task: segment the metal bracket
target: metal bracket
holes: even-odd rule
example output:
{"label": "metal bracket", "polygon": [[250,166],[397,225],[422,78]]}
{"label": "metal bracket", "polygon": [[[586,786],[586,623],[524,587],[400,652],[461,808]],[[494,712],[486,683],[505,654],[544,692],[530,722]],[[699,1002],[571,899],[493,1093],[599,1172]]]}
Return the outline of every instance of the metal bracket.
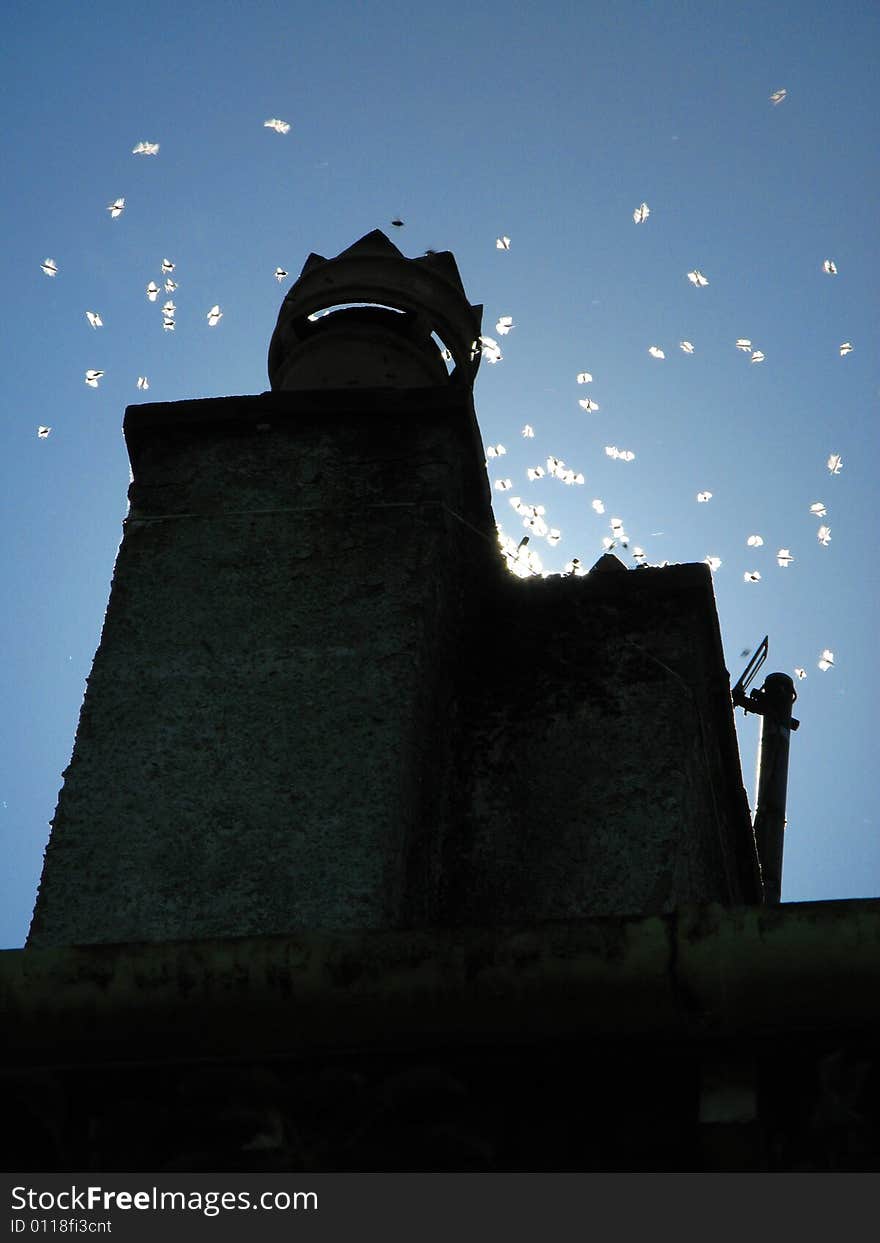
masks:
{"label": "metal bracket", "polygon": [[[753,654],[741,676],[733,688],[731,694],[734,705],[742,708],[746,714],[750,712],[759,716],[772,715],[773,709],[769,707],[765,687],[747,692],[748,688],[765,661],[769,651],[769,641],[766,635]],[[798,729],[800,721],[792,717],[779,723],[786,725],[793,731]]]}
{"label": "metal bracket", "polygon": [[758,671],[766,660],[769,650],[769,639],[766,635],[750,659],[749,662],[738,681],[732,690],[733,703],[749,712],[749,701],[745,693]]}

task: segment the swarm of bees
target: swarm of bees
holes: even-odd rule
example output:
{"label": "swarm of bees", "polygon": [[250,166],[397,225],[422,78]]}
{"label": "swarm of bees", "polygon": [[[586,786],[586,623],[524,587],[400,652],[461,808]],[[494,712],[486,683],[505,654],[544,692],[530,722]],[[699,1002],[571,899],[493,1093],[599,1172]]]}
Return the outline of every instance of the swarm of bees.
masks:
{"label": "swarm of bees", "polygon": [[[584,484],[584,474],[567,467],[559,458],[548,457],[546,469],[538,464],[525,469],[530,483],[551,476],[568,485]],[[175,332],[177,307],[170,297],[179,286],[171,277],[176,264],[163,257],[160,268],[166,300],[161,307],[163,331]],[[527,548],[528,537],[504,554],[513,559],[518,574],[543,573],[538,556]],[[541,535],[551,546],[560,542],[563,533],[547,524],[542,507],[530,507],[524,517],[532,533]],[[497,340],[482,334],[473,344],[472,353],[494,364],[504,358]],[[739,337],[734,347],[747,355],[751,364],[763,364],[767,355],[748,338]],[[604,454],[614,461],[633,462],[636,455],[632,450],[606,444]],[[291,123],[275,117],[263,121],[263,127],[283,136],[291,132]],[[132,147],[132,155],[157,156],[161,144],[143,140]],[[500,315],[494,326],[498,337],[509,335],[515,326],[513,315]],[[614,518],[611,524],[611,544],[627,546],[622,521]],[[126,199],[120,195],[105,207],[111,219],[120,219],[126,208]],[[688,281],[696,288],[708,287],[709,280],[699,267],[687,272]],[[643,201],[632,212],[633,223],[641,226],[651,214],[650,206]],[[209,327],[216,327],[224,315],[219,304],[214,304],[205,315]],[[843,464],[840,453],[831,453],[826,464],[830,475],[840,474]],[[776,554],[778,567],[787,568],[795,561],[790,549],[781,547]],[[55,260],[47,257],[39,266],[45,275],[54,279],[60,271]],[[96,389],[105,371],[91,368],[85,372],[85,384]],[[103,328],[103,319],[97,311],[87,310],[84,314],[91,329]],[[586,397],[577,403],[587,414],[600,411],[600,402]],[[161,287],[152,279],[146,286],[147,301],[157,302]],[[817,540],[824,547],[830,543],[831,527],[824,524],[818,527]],[[498,444],[486,448],[487,461],[507,454],[504,445]],[[666,352],[660,345],[650,345],[647,352],[654,360],[666,360]],[[817,518],[827,517],[827,509],[822,501],[811,504],[810,513]],[[835,260],[827,258],[822,263],[823,272],[834,277],[839,273]],[[782,87],[769,95],[773,107],[786,100],[787,91]],[[677,345],[684,355],[694,355],[694,342],[680,338]],[[496,250],[509,251],[511,237],[501,234],[495,240]],[[832,667],[834,655],[826,648],[819,663],[820,670]],[[647,564],[647,554],[638,546],[631,555],[638,566]],[[594,382],[592,373],[583,370],[575,376],[579,386]],[[493,484],[498,491],[512,491],[513,479],[503,478]],[[721,566],[721,558],[711,554],[704,560],[714,574]],[[849,339],[838,346],[841,359],[853,352],[854,345]],[[743,575],[745,582],[756,583],[762,579],[759,570],[750,570]],[[753,549],[763,546],[763,537],[751,534],[745,542]],[[579,558],[571,559],[569,573],[586,573]],[[706,504],[713,496],[707,489],[696,494],[697,503]],[[290,274],[280,265],[273,272],[279,284]],[[137,387],[141,392],[150,388],[147,376],[137,376]],[[534,438],[535,430],[528,423],[521,428],[523,438]],[[392,228],[403,229],[405,221],[397,215],[390,220]],[[603,501],[594,498],[592,508],[598,514],[604,513]],[[47,439],[52,429],[41,425],[37,437]],[[806,676],[805,671],[797,669],[797,676]],[[449,350],[441,351],[451,361]]]}

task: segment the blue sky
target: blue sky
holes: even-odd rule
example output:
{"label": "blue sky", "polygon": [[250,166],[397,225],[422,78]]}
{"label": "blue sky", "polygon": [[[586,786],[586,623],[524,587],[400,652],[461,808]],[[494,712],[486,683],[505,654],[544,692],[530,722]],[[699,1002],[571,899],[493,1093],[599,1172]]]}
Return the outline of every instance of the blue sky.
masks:
{"label": "blue sky", "polygon": [[[735,679],[765,632],[771,637],[766,672],[803,667],[791,760],[783,900],[880,895],[880,827],[876,807],[876,531],[878,290],[876,120],[880,11],[864,4],[540,4],[286,3],[86,6],[35,2],[7,8],[3,74],[6,272],[13,303],[7,319],[2,437],[2,737],[0,741],[0,946],[24,942],[49,829],[104,611],[126,503],[128,465],[120,428],[126,404],[263,391],[267,347],[282,297],[310,251],[333,255],[376,226],[408,254],[448,248],[504,359],[481,367],[475,397],[485,443],[507,446],[489,473],[514,485],[494,494],[499,522],[516,541],[524,533],[509,496],[540,505],[563,538],[556,548],[532,538],[547,571],[600,556],[612,516],[622,520],[631,542],[653,563],[722,558],[714,580],[728,667]],[[166,257],[175,263],[176,330],[169,333],[143,291]],[[524,474],[552,454],[586,477],[582,487]],[[757,728],[738,713],[745,784],[751,795]],[[766,355],[757,365],[733,345],[742,336]],[[131,154],[139,140],[160,142],[156,157]],[[286,136],[262,127],[271,116],[291,122]],[[632,462],[612,461],[605,445],[633,450]],[[106,372],[96,390],[83,384],[87,367]],[[835,652],[832,670],[816,668],[823,648]],[[502,314],[516,324],[503,338],[493,328]],[[631,213],[644,200],[652,214],[637,226]],[[105,207],[122,195],[126,210],[113,220]],[[212,329],[204,316],[216,302],[224,318]],[[686,277],[696,267],[710,282],[696,289]],[[795,557],[786,570],[775,564],[781,546]],[[832,452],[844,459],[838,476],[825,468]],[[578,408],[585,395],[600,403],[596,414]],[[40,272],[44,258],[57,261],[56,278]],[[827,547],[816,540],[821,522],[832,528]],[[98,311],[104,326],[91,329],[84,311]]]}

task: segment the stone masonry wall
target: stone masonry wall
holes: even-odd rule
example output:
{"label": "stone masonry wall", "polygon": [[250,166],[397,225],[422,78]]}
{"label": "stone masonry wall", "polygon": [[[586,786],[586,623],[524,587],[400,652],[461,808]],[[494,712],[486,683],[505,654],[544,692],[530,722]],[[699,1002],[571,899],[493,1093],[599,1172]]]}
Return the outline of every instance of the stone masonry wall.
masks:
{"label": "stone masonry wall", "polygon": [[483,456],[469,392],[451,389],[279,394],[131,408],[125,422],[135,481],[108,609],[49,843],[29,946],[278,934],[297,931],[496,924],[671,911],[685,902],[760,902],[761,893],[709,571],[704,565],[625,570],[611,557],[585,578],[514,579],[498,553]]}
{"label": "stone masonry wall", "polygon": [[671,911],[685,902],[760,902],[753,835],[739,768],[730,699],[708,567],[693,565],[627,571],[609,558],[615,569],[578,578],[516,581],[505,586],[486,621],[483,648],[473,656],[483,675],[469,680],[465,711],[466,780],[457,831],[447,850],[446,911],[453,922],[496,922]]}
{"label": "stone masonry wall", "polygon": [[368,401],[361,392],[348,412],[322,398],[282,395],[135,409],[127,424],[135,478],[109,606],[54,824],[29,945],[277,933],[305,927],[386,927],[400,923],[407,854],[434,814],[433,775],[441,776],[450,665],[464,643],[461,574],[477,570],[493,544],[488,489],[473,488],[461,470],[461,439],[474,436],[470,397],[414,410],[398,393]]}

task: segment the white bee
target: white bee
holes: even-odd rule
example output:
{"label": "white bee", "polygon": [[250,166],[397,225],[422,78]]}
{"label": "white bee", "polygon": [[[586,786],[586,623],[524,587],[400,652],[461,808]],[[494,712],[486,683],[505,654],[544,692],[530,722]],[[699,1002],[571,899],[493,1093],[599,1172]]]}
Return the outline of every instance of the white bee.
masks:
{"label": "white bee", "polygon": [[655,345],[653,345],[647,349],[649,353],[654,359],[665,359],[665,354],[663,350]]}
{"label": "white bee", "polygon": [[175,263],[164,257],[161,264],[161,271],[163,275],[167,275],[174,271],[175,267]]}
{"label": "white bee", "polygon": [[598,403],[590,399],[583,399],[578,401],[578,405],[586,411],[590,413],[598,411],[600,407]]}
{"label": "white bee", "polygon": [[487,457],[491,457],[489,458],[505,455],[507,451],[505,446],[499,443],[498,445],[490,446],[486,449]]}
{"label": "white bee", "polygon": [[823,271],[827,274],[836,275],[838,271],[837,267],[834,261],[830,259],[826,259],[823,263]]}
{"label": "white bee", "polygon": [[90,369],[85,372],[85,384],[91,387],[97,388],[100,380],[103,376],[105,374],[103,370]]}
{"label": "white bee", "polygon": [[159,150],[160,144],[146,141],[140,141],[132,150],[132,154],[156,155]]}
{"label": "white bee", "polygon": [[543,477],[545,473],[544,469],[539,464],[538,466],[527,468],[527,476],[530,481],[534,481]]}
{"label": "white bee", "polygon": [[839,474],[843,464],[841,454],[831,454],[828,459],[826,464],[829,471],[832,475]]}
{"label": "white bee", "polygon": [[511,316],[507,315],[499,317],[499,318],[495,326],[499,335],[505,335],[509,333],[514,326],[515,326]]}
{"label": "white bee", "polygon": [[283,268],[279,266],[275,270],[274,275],[276,279],[279,283],[283,281],[288,275],[288,271]]}
{"label": "white bee", "polygon": [[473,354],[482,353],[482,357],[488,360],[493,365],[504,358],[502,352],[497,342],[489,336],[480,336],[472,347]]}
{"label": "white bee", "polygon": [[173,317],[167,315],[163,317],[163,331],[175,331],[175,321]]}
{"label": "white bee", "polygon": [[173,293],[178,287],[178,283],[169,278],[164,281],[164,291],[167,293]]}
{"label": "white bee", "polygon": [[694,346],[689,340],[681,340],[678,345],[682,351],[687,354],[694,354]]}
{"label": "white bee", "polygon": [[123,212],[125,205],[125,198],[117,198],[114,202],[108,205],[107,209],[113,219],[118,218]]}
{"label": "white bee", "polygon": [[501,236],[496,239],[496,248],[502,250],[510,250],[510,238],[506,236]]}
{"label": "white bee", "polygon": [[643,223],[651,213],[647,203],[643,202],[633,213],[633,219],[635,223]]}
{"label": "white bee", "polygon": [[687,274],[690,282],[697,287],[703,287],[708,285],[709,281],[700,270],[696,269],[691,271]]}
{"label": "white bee", "polygon": [[555,546],[561,541],[561,533],[559,529],[551,528],[546,537],[548,545]]}
{"label": "white bee", "polygon": [[50,258],[46,258],[41,265],[41,269],[44,274],[51,277],[57,275],[58,270],[56,262]]}
{"label": "white bee", "polygon": [[746,352],[751,352],[752,346],[751,340],[744,338],[738,338],[735,344],[737,349]]}
{"label": "white bee", "polygon": [[209,311],[206,316],[209,326],[213,327],[217,325],[222,317],[223,313],[220,308],[216,303]]}
{"label": "white bee", "polygon": [[777,564],[782,568],[786,568],[792,563],[794,559],[789,549],[785,548],[780,548],[777,552]]}
{"label": "white bee", "polygon": [[137,381],[137,388],[140,390],[145,390],[149,389],[149,382],[147,376],[138,376]]}
{"label": "white bee", "polygon": [[752,352],[750,360],[751,363],[759,363],[765,360],[765,355],[761,350],[756,350]]}
{"label": "white bee", "polygon": [[158,286],[152,281],[146,286],[146,294],[149,301],[155,302],[160,291]]}
{"label": "white bee", "polygon": [[801,667],[794,667],[794,673],[798,680],[802,680],[806,678],[807,674],[805,669]]}
{"label": "white bee", "polygon": [[613,459],[629,462],[633,460],[635,456],[634,452],[627,450],[621,450],[614,446],[605,446],[605,454]]}
{"label": "white bee", "polygon": [[777,105],[785,99],[787,95],[787,91],[784,87],[780,89],[776,90],[770,95],[770,101],[773,105]]}
{"label": "white bee", "polygon": [[542,563],[536,553],[529,551],[526,545],[529,537],[525,537],[516,547],[513,542],[505,537],[502,543],[508,569],[516,576],[522,578],[542,575],[543,569]]}
{"label": "white bee", "polygon": [[91,311],[86,310],[85,315],[90,325],[94,328],[103,326],[103,322],[99,314]]}
{"label": "white bee", "polygon": [[818,528],[817,535],[817,539],[822,546],[828,546],[831,540],[831,527],[826,525],[822,525]]}
{"label": "white bee", "polygon": [[598,514],[604,514],[605,510],[605,506],[601,499],[596,498],[592,500],[591,505],[592,509]]}
{"label": "white bee", "polygon": [[834,665],[834,653],[829,649],[823,649],[821,656],[818,662],[818,668],[823,672],[828,670]]}
{"label": "white bee", "polygon": [[638,566],[644,565],[646,562],[646,555],[644,550],[641,547],[637,546],[633,549],[632,556]]}
{"label": "white bee", "polygon": [[722,564],[721,558],[713,555],[709,555],[704,559],[704,563],[708,565],[712,573],[716,572]]}
{"label": "white bee", "polygon": [[713,495],[711,491],[703,491],[696,494],[696,499],[698,503],[707,503],[711,499]]}
{"label": "white bee", "polygon": [[577,374],[577,384],[582,384],[591,383],[593,379],[592,373],[582,372]]}
{"label": "white bee", "polygon": [[494,486],[496,490],[503,491],[509,491],[512,487],[512,480],[508,478],[496,480]]}
{"label": "white bee", "polygon": [[526,424],[522,429],[521,435],[525,438],[534,438],[534,430],[530,425]]}
{"label": "white bee", "polygon": [[764,540],[760,535],[754,534],[747,537],[747,545],[751,547],[758,547],[763,546]]}
{"label": "white bee", "polygon": [[51,431],[51,427],[40,425],[38,427],[37,434],[38,438],[43,439],[47,438]]}
{"label": "white bee", "polygon": [[277,118],[272,118],[264,121],[263,126],[271,129],[279,134],[284,135],[288,133],[291,127],[289,123]]}
{"label": "white bee", "polygon": [[853,351],[854,348],[851,342],[848,341],[841,344],[839,348],[839,353],[841,357],[844,357]]}
{"label": "white bee", "polygon": [[819,501],[810,505],[810,512],[818,517],[823,517],[827,515],[827,510],[825,504]]}
{"label": "white bee", "polygon": [[744,572],[743,578],[745,582],[757,582],[761,580],[761,574],[757,571]]}
{"label": "white bee", "polygon": [[169,317],[173,317],[176,311],[176,306],[172,300],[168,300],[163,305],[161,309],[163,314]]}

